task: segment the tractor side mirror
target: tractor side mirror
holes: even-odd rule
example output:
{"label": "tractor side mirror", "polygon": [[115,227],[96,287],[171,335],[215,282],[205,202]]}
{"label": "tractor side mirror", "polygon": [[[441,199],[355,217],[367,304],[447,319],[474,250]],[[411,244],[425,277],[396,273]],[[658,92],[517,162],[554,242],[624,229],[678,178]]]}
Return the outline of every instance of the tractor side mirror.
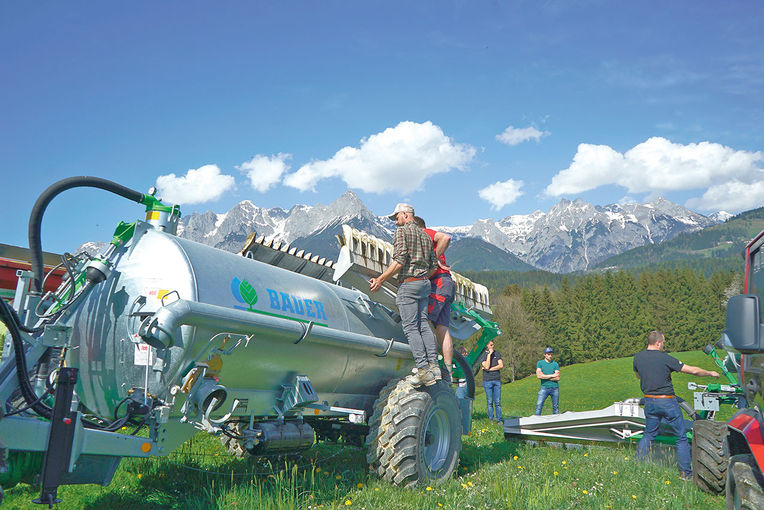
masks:
{"label": "tractor side mirror", "polygon": [[759,297],[754,294],[735,295],[729,299],[727,307],[725,332],[734,349],[743,353],[753,353],[764,352],[764,342],[760,335],[760,312]]}

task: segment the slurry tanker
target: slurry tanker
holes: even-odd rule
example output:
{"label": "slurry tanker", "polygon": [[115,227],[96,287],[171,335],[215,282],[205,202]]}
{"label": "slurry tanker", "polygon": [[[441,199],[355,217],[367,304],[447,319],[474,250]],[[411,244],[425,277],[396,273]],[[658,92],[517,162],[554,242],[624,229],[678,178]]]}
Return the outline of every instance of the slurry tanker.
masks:
{"label": "slurry tanker", "polygon": [[[394,302],[396,283],[387,283],[381,292],[367,296],[368,278],[390,263],[391,245],[344,225],[339,259],[336,263],[253,235],[238,255],[176,237],[180,207],[162,203],[151,189],[147,195],[97,177],[72,177],[51,185],[34,204],[29,225],[31,271],[20,270],[12,306],[0,299],[0,317],[8,329],[0,374],[0,485],[7,488],[21,482],[40,484],[39,504],[53,505],[60,485],[88,483],[108,485],[123,457],[165,456],[200,430],[219,436],[232,455],[292,454],[305,450],[321,439],[366,446],[370,471],[394,484],[436,483],[449,478],[458,464],[462,434],[470,430],[471,399],[474,395],[473,365],[484,344],[501,332],[490,319],[487,289],[455,274],[458,302],[453,306],[452,336],[472,347],[467,359],[457,356],[457,370],[468,382],[469,398],[459,400],[445,381],[428,388],[414,388],[407,377],[414,365]],[[63,281],[50,293],[42,265],[41,226],[45,208],[56,195],[75,187],[99,188],[145,206],[145,220],[119,224],[108,247],[99,255],[62,255]]]}

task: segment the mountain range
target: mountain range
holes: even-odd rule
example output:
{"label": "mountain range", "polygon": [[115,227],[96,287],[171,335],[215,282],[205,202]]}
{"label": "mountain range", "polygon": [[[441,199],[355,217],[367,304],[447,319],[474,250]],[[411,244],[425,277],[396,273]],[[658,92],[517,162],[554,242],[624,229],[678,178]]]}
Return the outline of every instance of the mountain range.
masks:
{"label": "mountain range", "polygon": [[[572,201],[563,199],[547,212],[537,211],[527,215],[513,215],[497,220],[483,218],[465,226],[439,226],[434,229],[450,233],[453,239],[446,257],[456,270],[508,270],[525,271],[537,269],[561,273],[590,269],[608,258],[640,246],[661,243],[683,233],[697,231],[722,222],[732,215],[722,212],[707,217],[660,198],[647,204],[635,204],[596,206],[579,199]],[[329,205],[294,205],[289,211],[279,208],[264,209],[248,201],[242,201],[226,213],[193,213],[181,219],[178,230],[179,236],[229,251],[240,251],[248,234],[254,232],[277,241],[289,243],[314,254],[336,259],[339,250],[335,236],[341,232],[341,225],[346,224],[391,242],[395,224],[386,217],[374,215],[352,191],[348,191]]]}

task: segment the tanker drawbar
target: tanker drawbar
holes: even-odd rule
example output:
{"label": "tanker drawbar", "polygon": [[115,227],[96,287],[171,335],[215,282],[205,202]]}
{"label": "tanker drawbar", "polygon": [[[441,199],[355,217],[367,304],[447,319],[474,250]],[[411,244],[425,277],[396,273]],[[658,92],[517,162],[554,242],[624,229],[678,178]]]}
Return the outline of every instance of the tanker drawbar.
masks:
{"label": "tanker drawbar", "polygon": [[[146,195],[96,177],[77,177],[58,182],[46,190],[35,205],[30,220],[31,271],[20,270],[12,305],[0,299],[0,318],[8,329],[0,371],[0,397],[5,404],[0,421],[0,486],[40,480],[39,504],[54,504],[60,484],[109,483],[123,457],[166,456],[200,430],[217,436],[232,455],[296,454],[309,448],[317,441],[339,441],[367,447],[371,472],[398,484],[432,483],[449,478],[458,464],[462,433],[469,432],[471,400],[474,396],[473,363],[485,343],[501,332],[491,319],[486,289],[456,274],[459,293],[453,309],[452,335],[472,348],[471,357],[458,359],[460,374],[470,382],[468,399],[456,399],[452,386],[442,381],[430,388],[415,388],[408,377],[414,364],[394,301],[397,286],[393,283],[373,297],[357,289],[368,289],[368,277],[377,274],[390,249],[380,240],[344,226],[337,263],[253,235],[239,254],[229,253],[175,236],[181,211],[177,205],[165,205],[152,190]],[[98,256],[65,254],[49,274],[63,275],[60,286],[51,292],[42,268],[41,222],[47,205],[57,194],[75,187],[91,187],[112,192],[145,206],[145,219],[119,224],[108,247]],[[390,410],[415,417],[421,437],[391,440],[404,433],[388,420]],[[126,427],[132,434],[118,432]]]}

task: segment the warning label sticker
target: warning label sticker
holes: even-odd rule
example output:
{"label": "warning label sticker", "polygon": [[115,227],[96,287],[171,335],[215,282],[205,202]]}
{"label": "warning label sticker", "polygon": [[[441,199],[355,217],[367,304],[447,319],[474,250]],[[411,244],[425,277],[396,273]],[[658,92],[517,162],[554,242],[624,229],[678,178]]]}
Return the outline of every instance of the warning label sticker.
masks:
{"label": "warning label sticker", "polygon": [[134,357],[134,365],[139,366],[147,366],[153,365],[154,359],[154,349],[145,343],[135,344]]}

